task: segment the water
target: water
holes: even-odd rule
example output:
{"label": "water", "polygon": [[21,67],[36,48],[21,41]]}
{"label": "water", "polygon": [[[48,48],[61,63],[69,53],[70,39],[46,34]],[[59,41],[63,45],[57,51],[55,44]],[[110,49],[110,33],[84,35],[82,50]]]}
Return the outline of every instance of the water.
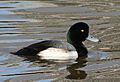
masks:
{"label": "water", "polygon": [[[120,37],[119,39],[120,33],[119,23],[120,19],[120,1],[118,0],[104,0],[100,1],[92,0],[78,0],[74,1],[60,0],[56,1],[56,0],[51,1],[51,0],[28,1],[19,1],[15,0],[13,1],[0,1],[0,82],[17,82],[21,81],[36,82],[41,82],[60,81],[64,82],[65,81],[83,81],[87,82],[100,81],[115,81],[115,82],[119,81],[120,69],[119,70],[120,64],[120,55],[119,57],[120,51]],[[20,56],[10,54],[10,52],[13,52],[18,50],[33,43],[38,42],[42,40],[50,39],[66,41],[65,36],[68,29],[71,25],[78,21],[82,21],[87,23],[91,26],[90,31],[90,33],[95,35],[95,36],[100,38],[102,42],[100,43],[94,43],[87,41],[85,43],[86,46],[90,52],[91,56],[92,57],[96,56],[94,54],[98,54],[102,57],[99,60],[98,56],[94,57],[98,59],[90,59],[84,60],[80,59],[76,61],[74,60],[63,61],[43,60],[39,60],[38,58],[34,57],[18,57]]]}

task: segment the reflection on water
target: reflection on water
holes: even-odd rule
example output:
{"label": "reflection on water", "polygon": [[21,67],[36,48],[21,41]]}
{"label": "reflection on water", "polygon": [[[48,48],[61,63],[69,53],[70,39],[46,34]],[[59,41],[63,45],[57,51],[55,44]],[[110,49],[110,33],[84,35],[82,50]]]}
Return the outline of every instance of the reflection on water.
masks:
{"label": "reflection on water", "polygon": [[[78,1],[78,0],[74,1],[74,0],[70,1],[66,0],[53,0],[25,1],[17,1],[13,0],[15,1],[0,1],[0,82],[6,82],[13,81],[11,82],[26,81],[30,82],[33,81],[37,82],[52,81],[77,81],[75,80],[86,82],[103,79],[103,78],[109,80],[109,78],[114,78],[111,80],[118,78],[119,78],[120,56],[120,40],[119,35],[120,35],[119,31],[120,31],[119,25],[120,17],[120,1],[118,0],[104,0],[100,1],[92,0],[82,0]],[[59,40],[66,41],[65,36],[66,36],[66,32],[70,26],[74,23],[80,21],[86,22],[91,26],[90,31],[90,33],[95,35],[95,36],[100,38],[102,42],[98,44],[98,43],[94,44],[91,42],[86,41],[85,44],[89,51],[90,57],[94,57],[91,59],[83,59],[63,61],[44,60],[40,60],[39,58],[34,56],[34,57],[29,56],[27,57],[23,56],[19,56],[10,54],[10,52],[13,52],[18,50],[33,43],[40,42],[38,41],[49,39]]]}
{"label": "reflection on water", "polygon": [[83,70],[76,70],[79,68],[85,67],[86,65],[87,60],[86,59],[82,59],[80,58],[76,60],[78,62],[67,67],[67,69],[70,73],[71,74],[66,77],[68,79],[85,79],[87,75],[87,73]]}

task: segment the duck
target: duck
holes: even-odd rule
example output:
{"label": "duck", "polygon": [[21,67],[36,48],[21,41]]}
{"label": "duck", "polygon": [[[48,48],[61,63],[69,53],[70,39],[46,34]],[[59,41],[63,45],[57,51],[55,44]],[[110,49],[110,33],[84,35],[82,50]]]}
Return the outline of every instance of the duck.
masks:
{"label": "duck", "polygon": [[71,26],[68,30],[68,31],[66,35],[66,40],[67,38],[66,42],[55,40],[44,40],[37,43],[32,44],[17,51],[18,52],[15,52],[11,53],[17,55],[21,56],[19,55],[28,56],[36,56],[36,55],[40,57],[42,59],[50,60],[48,59],[63,60],[74,59],[82,57],[88,57],[88,51],[86,47],[85,47],[83,43],[86,39],[87,40],[95,42],[99,42],[101,41],[97,38],[89,34],[89,25],[87,23],[83,22],[78,22],[72,25]]}

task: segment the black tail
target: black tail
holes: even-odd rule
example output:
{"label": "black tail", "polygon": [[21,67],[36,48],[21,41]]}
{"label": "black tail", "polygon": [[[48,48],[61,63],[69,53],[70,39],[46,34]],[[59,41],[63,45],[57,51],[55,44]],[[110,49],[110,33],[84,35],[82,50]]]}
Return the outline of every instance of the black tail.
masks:
{"label": "black tail", "polygon": [[35,55],[39,52],[37,50],[30,48],[26,47],[26,48],[21,49],[16,52],[10,52],[11,54],[18,55],[26,55],[27,56],[31,55]]}

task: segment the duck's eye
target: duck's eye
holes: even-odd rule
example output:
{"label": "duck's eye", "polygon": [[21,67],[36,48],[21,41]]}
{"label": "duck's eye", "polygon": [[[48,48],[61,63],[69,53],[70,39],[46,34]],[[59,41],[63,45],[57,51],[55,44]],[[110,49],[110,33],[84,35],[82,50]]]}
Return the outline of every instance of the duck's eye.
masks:
{"label": "duck's eye", "polygon": [[82,32],[84,32],[83,28],[81,31]]}

